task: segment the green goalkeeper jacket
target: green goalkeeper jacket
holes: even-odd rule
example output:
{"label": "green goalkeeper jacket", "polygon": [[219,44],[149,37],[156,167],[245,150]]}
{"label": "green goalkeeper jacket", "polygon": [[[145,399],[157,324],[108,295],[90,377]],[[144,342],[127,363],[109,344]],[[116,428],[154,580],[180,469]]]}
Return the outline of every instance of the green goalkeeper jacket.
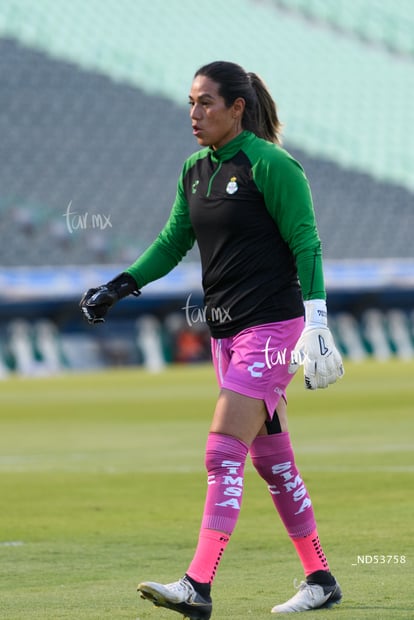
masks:
{"label": "green goalkeeper jacket", "polygon": [[323,275],[321,245],[316,223],[310,188],[302,167],[283,148],[262,139],[248,131],[244,131],[220,149],[205,148],[195,153],[185,161],[178,183],[177,194],[167,223],[155,241],[126,271],[134,277],[139,288],[163,276],[173,269],[197,241],[200,253],[206,319],[213,337],[220,338],[234,335],[243,329],[256,325],[286,320],[303,315],[303,300],[326,298]]}

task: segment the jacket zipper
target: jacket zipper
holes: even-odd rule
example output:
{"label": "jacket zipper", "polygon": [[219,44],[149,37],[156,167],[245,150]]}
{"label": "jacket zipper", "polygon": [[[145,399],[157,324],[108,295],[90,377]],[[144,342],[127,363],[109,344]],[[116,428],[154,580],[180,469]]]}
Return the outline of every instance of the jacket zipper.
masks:
{"label": "jacket zipper", "polygon": [[220,161],[218,166],[217,168],[212,175],[209,181],[207,191],[206,197],[210,197],[212,186],[212,184],[216,175],[217,175],[220,170],[222,166],[222,161]]}

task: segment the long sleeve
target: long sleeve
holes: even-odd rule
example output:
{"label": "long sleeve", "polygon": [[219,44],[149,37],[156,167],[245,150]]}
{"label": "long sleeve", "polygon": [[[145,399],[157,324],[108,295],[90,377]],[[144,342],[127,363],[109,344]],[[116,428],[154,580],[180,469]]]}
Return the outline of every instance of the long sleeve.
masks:
{"label": "long sleeve", "polygon": [[184,195],[181,176],[180,178],[176,197],[168,220],[163,229],[155,240],[135,262],[125,270],[135,279],[139,288],[162,277],[171,271],[194,245],[195,239],[189,216],[188,205]]}
{"label": "long sleeve", "polygon": [[321,244],[316,224],[311,193],[307,179],[300,165],[284,151],[280,149],[275,151],[275,157],[264,165],[263,162],[257,167],[256,174],[263,193],[267,209],[276,223],[283,238],[286,242],[294,255],[304,300],[326,298],[323,271]]}

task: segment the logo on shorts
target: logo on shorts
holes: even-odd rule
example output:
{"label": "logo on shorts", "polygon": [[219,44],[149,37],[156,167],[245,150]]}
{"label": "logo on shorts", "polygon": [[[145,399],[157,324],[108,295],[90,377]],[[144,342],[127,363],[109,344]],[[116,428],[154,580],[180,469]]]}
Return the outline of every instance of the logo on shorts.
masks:
{"label": "logo on shorts", "polygon": [[263,372],[255,370],[257,368],[264,368],[265,364],[261,362],[254,362],[252,365],[248,366],[248,370],[250,373],[252,377],[261,377],[263,376]]}

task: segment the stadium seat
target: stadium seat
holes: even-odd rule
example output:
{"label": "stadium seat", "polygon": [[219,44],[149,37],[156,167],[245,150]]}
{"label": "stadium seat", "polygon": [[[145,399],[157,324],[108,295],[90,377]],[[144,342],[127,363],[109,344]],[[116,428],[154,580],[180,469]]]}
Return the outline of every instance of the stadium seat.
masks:
{"label": "stadium seat", "polygon": [[352,314],[339,312],[332,319],[334,329],[335,339],[338,345],[342,345],[343,351],[348,358],[354,361],[361,361],[367,357],[367,352],[362,339],[358,322]]}
{"label": "stadium seat", "polygon": [[390,337],[397,356],[402,359],[412,359],[414,354],[413,342],[410,329],[409,319],[407,315],[404,311],[395,308],[387,312],[387,320]]}
{"label": "stadium seat", "polygon": [[136,321],[137,335],[137,345],[141,352],[143,357],[143,361],[145,368],[151,372],[160,372],[165,366],[165,362],[162,343],[162,336],[161,325],[158,319],[150,315],[143,315]]}
{"label": "stadium seat", "polygon": [[392,356],[392,352],[388,336],[385,325],[385,319],[381,311],[375,308],[364,311],[362,318],[363,333],[372,354],[377,360],[383,361],[388,359]]}

